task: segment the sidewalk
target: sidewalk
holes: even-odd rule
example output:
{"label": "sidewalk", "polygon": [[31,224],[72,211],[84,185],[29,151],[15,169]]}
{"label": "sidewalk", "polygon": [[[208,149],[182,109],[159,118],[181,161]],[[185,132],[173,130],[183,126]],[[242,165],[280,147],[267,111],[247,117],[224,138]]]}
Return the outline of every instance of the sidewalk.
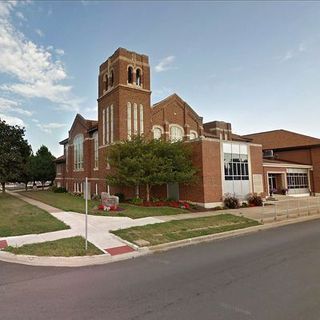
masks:
{"label": "sidewalk", "polygon": [[[109,232],[111,230],[126,228],[143,225],[164,222],[161,220],[156,218],[150,217],[138,219],[133,219],[126,217],[109,217],[88,215],[88,241],[92,243],[106,254],[110,255],[129,252],[135,249],[128,247],[128,243],[122,240]],[[15,246],[21,246],[25,244],[38,243],[76,236],[80,236],[85,237],[85,215],[83,214],[72,212],[65,212],[60,209],[53,207],[36,200],[29,198],[17,193],[10,193],[10,194],[30,204],[40,208],[46,211],[59,220],[70,226],[70,230],[65,230],[40,234],[36,234],[10,237],[0,238],[0,241],[6,241],[8,245]]]}

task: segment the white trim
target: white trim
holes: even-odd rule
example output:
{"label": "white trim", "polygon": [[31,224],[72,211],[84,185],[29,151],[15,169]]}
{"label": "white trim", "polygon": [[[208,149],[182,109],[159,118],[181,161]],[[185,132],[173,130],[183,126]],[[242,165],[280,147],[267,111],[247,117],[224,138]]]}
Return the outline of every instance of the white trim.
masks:
{"label": "white trim", "polygon": [[[189,138],[190,140],[194,140],[198,138],[198,135],[197,131],[193,130],[190,130],[189,135],[186,135],[190,137]],[[195,138],[194,139],[190,139],[191,134],[195,134]]]}
{"label": "white trim", "polygon": [[285,168],[302,168],[309,169],[313,170],[313,166],[311,165],[298,164],[282,163],[271,163],[263,162],[263,167],[268,167]]}

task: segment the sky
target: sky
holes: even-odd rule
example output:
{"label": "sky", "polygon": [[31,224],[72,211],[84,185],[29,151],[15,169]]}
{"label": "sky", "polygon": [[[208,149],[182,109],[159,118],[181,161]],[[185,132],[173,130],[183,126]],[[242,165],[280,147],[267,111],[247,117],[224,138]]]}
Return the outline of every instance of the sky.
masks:
{"label": "sky", "polygon": [[139,2],[49,1],[27,1],[0,2],[0,118],[26,128],[26,137],[35,151],[44,143],[56,157],[62,154],[62,148],[58,142],[67,137],[75,115],[79,113],[90,119],[97,119],[97,87],[98,67],[119,47],[149,55],[151,69],[152,104],[175,92],[191,106],[206,122],[216,120],[231,121],[234,133],[243,134],[283,128],[320,138],[319,122],[320,116],[320,2],[296,1],[237,1],[195,2],[143,1]]}

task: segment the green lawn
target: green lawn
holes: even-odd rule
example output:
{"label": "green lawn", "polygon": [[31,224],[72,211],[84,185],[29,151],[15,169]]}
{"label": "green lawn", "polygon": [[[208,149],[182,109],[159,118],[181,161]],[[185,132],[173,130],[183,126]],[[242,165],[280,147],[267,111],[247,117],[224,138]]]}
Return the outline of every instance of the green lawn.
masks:
{"label": "green lawn", "polygon": [[0,237],[15,236],[29,234],[36,234],[67,229],[70,229],[67,225],[55,218],[47,212],[6,193],[0,192]]}
{"label": "green lawn", "polygon": [[116,235],[128,241],[142,246],[147,245],[156,245],[164,243],[212,234],[258,225],[260,224],[256,221],[242,217],[235,216],[230,214],[222,214],[214,216],[198,218],[178,220],[162,223],[136,227],[130,227],[132,228],[111,231]]}
{"label": "green lawn", "polygon": [[[89,214],[98,215],[104,215],[108,216],[112,215],[129,217],[134,219],[152,216],[170,215],[174,215],[184,213],[188,213],[189,211],[183,209],[168,207],[144,207],[136,206],[129,204],[125,203],[121,203],[120,207],[126,210],[121,211],[113,212],[107,212],[95,210],[100,201],[91,201],[91,200],[88,203],[88,208]],[[52,206],[61,209],[65,211],[71,211],[75,212],[84,213],[85,207],[85,202],[83,198],[74,196],[68,193],[55,193],[51,191],[29,191],[27,192],[21,192],[22,195],[35,199]]]}
{"label": "green lawn", "polygon": [[43,243],[28,244],[20,247],[6,247],[4,250],[11,253],[24,255],[43,256],[59,256],[68,257],[72,256],[99,255],[104,253],[88,241],[88,249],[89,250],[85,251],[85,240],[80,236],[74,237],[45,242]]}

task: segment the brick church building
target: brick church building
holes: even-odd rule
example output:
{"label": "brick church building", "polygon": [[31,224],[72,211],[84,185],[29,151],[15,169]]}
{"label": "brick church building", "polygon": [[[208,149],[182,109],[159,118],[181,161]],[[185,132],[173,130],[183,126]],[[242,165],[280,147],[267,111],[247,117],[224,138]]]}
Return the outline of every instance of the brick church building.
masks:
{"label": "brick church building", "polygon": [[[186,102],[176,94],[174,94],[151,106],[150,68],[148,56],[120,48],[99,67],[98,86],[98,120],[88,120],[77,114],[70,129],[68,138],[59,143],[64,146],[64,155],[56,159],[57,174],[56,185],[65,187],[69,192],[83,192],[83,183],[86,176],[89,180],[91,194],[99,194],[103,191],[124,193],[126,197],[133,197],[134,189],[113,187],[106,185],[106,177],[111,170],[106,160],[106,149],[114,142],[129,139],[134,135],[140,134],[150,138],[162,138],[169,141],[182,140],[192,144],[193,162],[199,171],[197,184],[187,186],[174,184],[162,186],[151,191],[153,196],[164,198],[168,197],[193,202],[208,208],[220,205],[224,195],[228,193],[234,194],[243,199],[250,193],[266,194],[276,187],[294,190],[296,194],[308,194],[311,189],[320,193],[320,183],[313,178],[313,168],[315,164],[311,161],[290,161],[291,157],[262,157],[271,154],[270,150],[277,149],[270,143],[265,147],[264,142],[255,135],[240,136],[232,132],[231,124],[221,121],[203,123],[203,118]],[[319,154],[316,165],[320,168],[320,148],[315,153]],[[320,140],[312,137],[315,149],[316,142],[320,145]],[[317,178],[320,182],[320,174],[317,170]],[[272,141],[278,141],[276,135]]]}

